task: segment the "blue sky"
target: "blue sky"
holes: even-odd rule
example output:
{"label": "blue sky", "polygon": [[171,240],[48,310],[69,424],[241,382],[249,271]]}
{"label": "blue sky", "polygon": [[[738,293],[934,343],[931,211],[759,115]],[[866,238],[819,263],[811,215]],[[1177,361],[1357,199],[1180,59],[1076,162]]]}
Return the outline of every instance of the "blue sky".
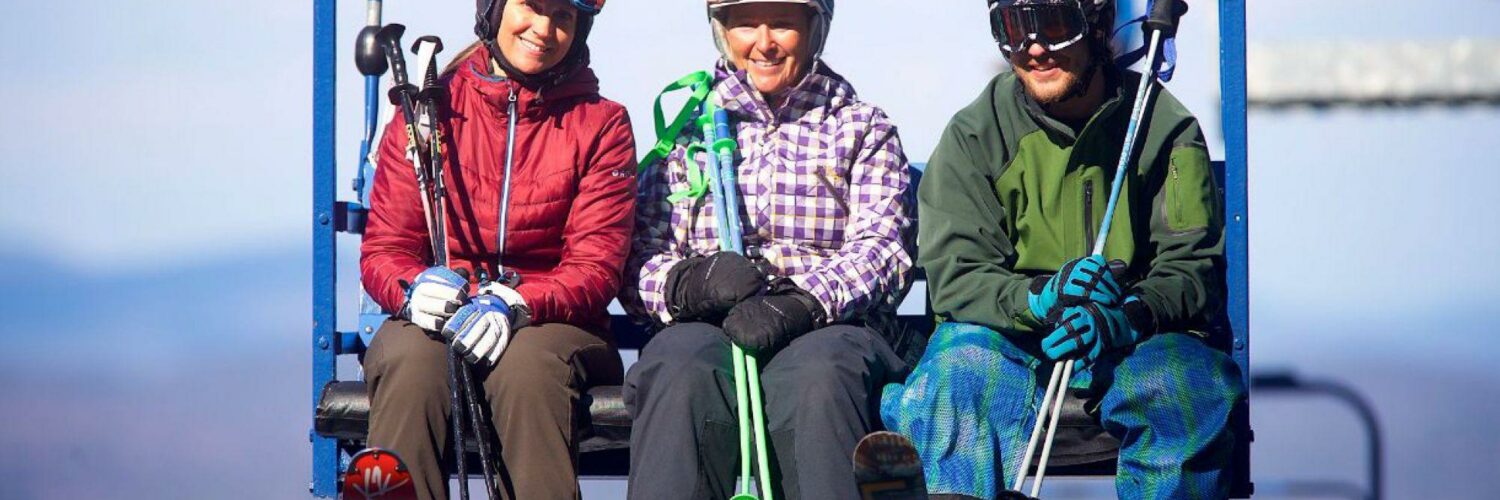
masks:
{"label": "blue sky", "polygon": [[[61,498],[120,491],[140,498],[190,496],[235,483],[222,497],[294,497],[306,484],[306,349],[309,282],[311,8],[307,2],[88,2],[0,3],[1,80],[10,111],[0,128],[0,269],[10,280],[0,298],[0,449],[20,450],[0,462],[0,498]],[[1476,423],[1500,412],[1500,383],[1492,372],[1493,304],[1500,296],[1500,268],[1484,259],[1500,242],[1490,203],[1500,170],[1492,150],[1500,108],[1427,108],[1387,110],[1259,111],[1251,113],[1251,264],[1254,367],[1290,366],[1310,375],[1345,379],[1372,396],[1388,425],[1392,496],[1499,497],[1500,441]],[[841,1],[826,59],[897,122],[910,158],[926,158],[943,124],[997,69],[980,2]],[[715,55],[699,0],[612,1],[592,37],[603,92],[631,109],[639,145],[650,143],[650,101],[667,81],[708,65]],[[1263,0],[1250,2],[1251,43],[1499,37],[1500,1],[1469,0],[1429,3]],[[1358,478],[1358,444],[1341,409],[1314,402],[1257,399],[1257,481],[1289,477]],[[1216,8],[1195,1],[1182,32],[1180,70],[1169,88],[1203,119],[1218,153]],[[360,131],[359,81],[348,58],[364,2],[340,1],[339,197],[347,199]],[[469,2],[389,2],[385,20],[444,37],[451,54],[471,38]],[[108,464],[116,472],[95,477],[54,472]],[[230,479],[247,467],[263,468],[261,479]],[[246,404],[217,405],[228,391]]]}

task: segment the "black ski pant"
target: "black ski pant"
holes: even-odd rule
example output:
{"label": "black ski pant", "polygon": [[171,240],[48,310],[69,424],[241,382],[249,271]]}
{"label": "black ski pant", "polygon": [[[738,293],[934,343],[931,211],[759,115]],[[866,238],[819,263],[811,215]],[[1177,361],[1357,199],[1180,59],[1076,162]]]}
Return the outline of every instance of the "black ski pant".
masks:
{"label": "black ski pant", "polygon": [[[738,427],[730,342],[717,326],[690,322],[663,329],[647,344],[627,374],[622,396],[633,418],[628,499],[729,499],[739,472]],[[837,324],[802,335],[768,360],[760,360],[763,397],[778,499],[859,499],[850,461],[854,447],[865,434],[880,428],[878,409],[880,391],[886,382],[903,380],[906,367],[884,339],[866,327]]]}

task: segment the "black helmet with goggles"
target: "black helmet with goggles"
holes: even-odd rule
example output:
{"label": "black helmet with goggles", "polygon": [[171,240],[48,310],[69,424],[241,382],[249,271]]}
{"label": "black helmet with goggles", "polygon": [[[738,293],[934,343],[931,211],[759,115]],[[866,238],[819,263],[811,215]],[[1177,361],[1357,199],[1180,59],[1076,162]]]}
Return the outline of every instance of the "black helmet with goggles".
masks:
{"label": "black helmet with goggles", "polygon": [[1030,43],[1037,43],[1049,51],[1061,50],[1089,36],[1090,31],[1113,21],[1100,15],[1108,11],[1112,19],[1112,0],[987,0],[992,35],[1002,52],[1008,56],[1016,51],[1024,51]]}

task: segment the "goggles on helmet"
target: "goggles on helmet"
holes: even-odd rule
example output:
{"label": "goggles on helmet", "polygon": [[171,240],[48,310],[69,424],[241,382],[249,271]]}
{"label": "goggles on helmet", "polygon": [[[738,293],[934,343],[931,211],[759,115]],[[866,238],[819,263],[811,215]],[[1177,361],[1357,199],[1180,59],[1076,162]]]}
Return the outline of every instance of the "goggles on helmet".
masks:
{"label": "goggles on helmet", "polygon": [[584,14],[595,15],[602,11],[606,0],[572,0],[572,4]]}
{"label": "goggles on helmet", "polygon": [[992,3],[990,14],[992,35],[1002,51],[1007,55],[1020,51],[1024,51],[1029,43],[1037,43],[1049,51],[1061,50],[1083,39],[1089,27],[1084,13],[1076,1],[1045,1],[1018,5],[998,6]]}

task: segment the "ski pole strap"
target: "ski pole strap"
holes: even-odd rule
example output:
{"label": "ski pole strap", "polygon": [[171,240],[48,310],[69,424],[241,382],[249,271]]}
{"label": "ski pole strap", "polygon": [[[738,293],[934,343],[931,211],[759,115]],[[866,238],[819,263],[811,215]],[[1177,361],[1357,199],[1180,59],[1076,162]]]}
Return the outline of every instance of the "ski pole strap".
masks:
{"label": "ski pole strap", "polygon": [[1117,57],[1116,62],[1117,67],[1122,69],[1127,68],[1144,58],[1149,48],[1145,43],[1150,39],[1149,31],[1161,31],[1163,42],[1161,58],[1161,68],[1156,71],[1161,81],[1168,82],[1172,79],[1175,72],[1177,53],[1175,45],[1175,37],[1181,16],[1187,12],[1187,4],[1179,0],[1151,0],[1146,7],[1147,13],[1124,23],[1114,31],[1115,36],[1131,25],[1141,22],[1143,34],[1142,45]]}
{"label": "ski pole strap", "polygon": [[[1177,52],[1175,46],[1175,37],[1165,39],[1162,49],[1161,66],[1156,72],[1159,79],[1164,82],[1170,82],[1175,72]],[[1117,57],[1115,61],[1116,67],[1122,70],[1131,66],[1143,59],[1146,55],[1149,48],[1146,44],[1148,36],[1143,39],[1142,45]],[[1146,22],[1146,15],[1127,22],[1116,33],[1132,24]]]}
{"label": "ski pole strap", "polygon": [[[670,152],[683,128],[690,120],[711,91],[711,74],[706,71],[698,71],[685,76],[667,86],[656,98],[654,108],[654,118],[657,140],[654,146],[638,164],[638,174],[643,172],[650,165],[665,158]],[[666,123],[662,108],[662,98],[666,95],[682,89],[692,90],[687,101],[678,112],[670,124]]]}
{"label": "ski pole strap", "polygon": [[[700,199],[710,190],[700,165],[694,162],[695,155],[700,152],[706,155],[713,155],[719,158],[731,158],[737,145],[733,138],[723,134],[716,133],[714,137],[705,137],[705,141],[689,143],[685,151],[684,161],[687,167],[688,189],[672,193],[668,197],[669,203],[676,203],[684,199]],[[715,115],[723,113],[722,109],[712,103],[712,99],[704,99],[702,105],[704,110],[695,121],[699,129],[719,131],[716,127]]]}
{"label": "ski pole strap", "polygon": [[686,165],[687,180],[689,185],[687,190],[674,192],[668,195],[668,202],[674,204],[686,199],[700,199],[710,190],[705,178],[701,167],[692,161],[697,152],[708,152],[703,143],[699,142],[693,142],[686,147],[684,161]]}

